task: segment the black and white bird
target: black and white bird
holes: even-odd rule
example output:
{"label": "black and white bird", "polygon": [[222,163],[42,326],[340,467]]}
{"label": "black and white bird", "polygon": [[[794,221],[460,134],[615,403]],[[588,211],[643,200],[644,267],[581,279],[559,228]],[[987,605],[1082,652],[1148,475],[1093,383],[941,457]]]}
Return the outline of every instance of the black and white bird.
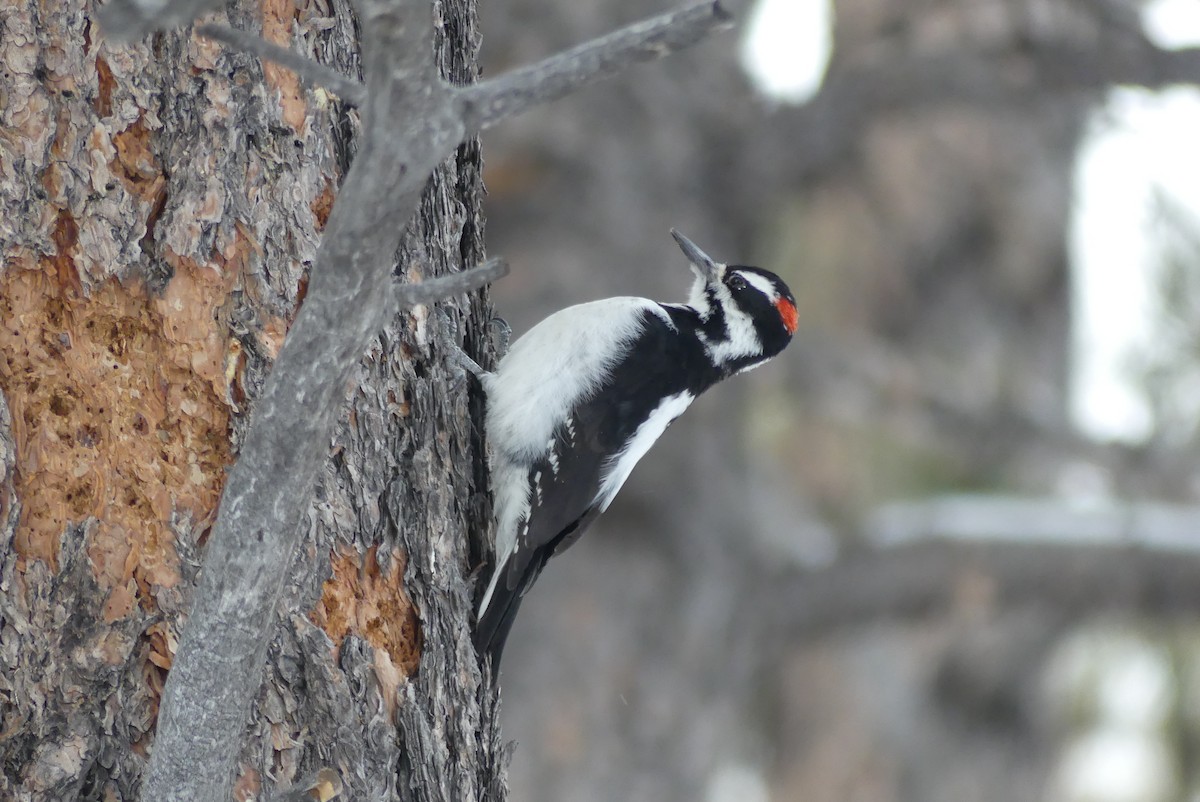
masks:
{"label": "black and white bird", "polygon": [[717,264],[686,237],[672,230],[696,277],[687,304],[664,304],[638,297],[618,297],[571,306],[547,317],[514,343],[494,373],[480,375],[486,395],[486,434],[497,521],[494,571],[480,604],[475,642],[481,654],[491,654],[493,674],[497,673],[502,650],[521,601],[551,556],[568,548],[611,503],[639,460],[697,396],[721,380],[764,363],[785,349],[797,327],[797,310],[791,291],[777,275],[757,267]]}

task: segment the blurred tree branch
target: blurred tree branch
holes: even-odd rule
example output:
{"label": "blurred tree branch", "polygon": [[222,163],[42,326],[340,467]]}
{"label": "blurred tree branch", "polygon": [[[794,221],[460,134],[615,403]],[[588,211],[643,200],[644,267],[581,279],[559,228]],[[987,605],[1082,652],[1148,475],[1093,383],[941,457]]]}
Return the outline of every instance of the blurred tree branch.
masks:
{"label": "blurred tree branch", "polygon": [[1039,605],[1062,617],[1079,619],[1106,612],[1125,612],[1168,620],[1194,617],[1200,610],[1200,547],[1192,541],[1200,523],[1200,508],[1163,505],[1120,505],[1094,510],[1063,502],[970,498],[918,502],[885,509],[876,524],[872,547],[848,555],[825,569],[786,578],[766,591],[762,608],[778,611],[778,638],[814,638],[844,626],[945,615],[965,605],[993,609]]}
{"label": "blurred tree branch", "polygon": [[897,53],[869,64],[852,64],[835,56],[819,94],[806,105],[785,112],[792,120],[800,140],[795,161],[787,166],[790,173],[801,175],[829,169],[857,146],[859,133],[869,129],[869,123],[877,117],[951,104],[972,104],[1000,108],[1024,105],[1060,94],[1102,91],[1114,85],[1131,85],[1154,89],[1173,85],[1200,83],[1200,49],[1162,50],[1141,36],[1134,43],[1118,49],[1083,47],[1071,42],[1037,42],[1002,51],[961,50],[934,55]]}

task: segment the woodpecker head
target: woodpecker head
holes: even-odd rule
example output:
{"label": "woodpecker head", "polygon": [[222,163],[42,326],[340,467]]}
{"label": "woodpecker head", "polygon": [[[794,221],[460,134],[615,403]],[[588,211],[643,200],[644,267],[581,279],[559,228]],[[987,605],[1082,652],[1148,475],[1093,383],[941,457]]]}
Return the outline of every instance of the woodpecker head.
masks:
{"label": "woodpecker head", "polygon": [[717,263],[683,235],[673,229],[671,233],[689,261],[696,278],[688,301],[701,318],[700,336],[709,355],[717,367],[729,373],[741,372],[760,365],[776,355],[788,344],[797,327],[797,310],[792,292],[777,275],[761,268]]}

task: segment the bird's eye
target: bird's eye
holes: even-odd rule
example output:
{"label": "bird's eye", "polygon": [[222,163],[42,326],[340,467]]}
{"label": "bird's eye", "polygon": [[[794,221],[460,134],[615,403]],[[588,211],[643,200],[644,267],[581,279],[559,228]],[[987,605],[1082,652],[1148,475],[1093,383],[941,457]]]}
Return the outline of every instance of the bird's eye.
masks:
{"label": "bird's eye", "polygon": [[740,291],[746,288],[747,284],[746,280],[741,275],[734,273],[731,277],[728,283],[731,289],[735,291]]}

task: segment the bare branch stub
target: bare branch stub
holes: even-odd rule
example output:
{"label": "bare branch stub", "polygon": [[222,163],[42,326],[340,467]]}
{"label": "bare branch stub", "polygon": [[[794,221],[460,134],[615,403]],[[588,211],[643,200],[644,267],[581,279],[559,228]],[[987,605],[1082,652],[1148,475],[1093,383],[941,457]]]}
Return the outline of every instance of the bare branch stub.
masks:
{"label": "bare branch stub", "polygon": [[493,257],[484,264],[463,272],[431,279],[418,283],[401,285],[396,293],[399,308],[409,308],[414,306],[428,304],[477,289],[493,282],[507,275],[509,271],[508,263],[499,257]]}

